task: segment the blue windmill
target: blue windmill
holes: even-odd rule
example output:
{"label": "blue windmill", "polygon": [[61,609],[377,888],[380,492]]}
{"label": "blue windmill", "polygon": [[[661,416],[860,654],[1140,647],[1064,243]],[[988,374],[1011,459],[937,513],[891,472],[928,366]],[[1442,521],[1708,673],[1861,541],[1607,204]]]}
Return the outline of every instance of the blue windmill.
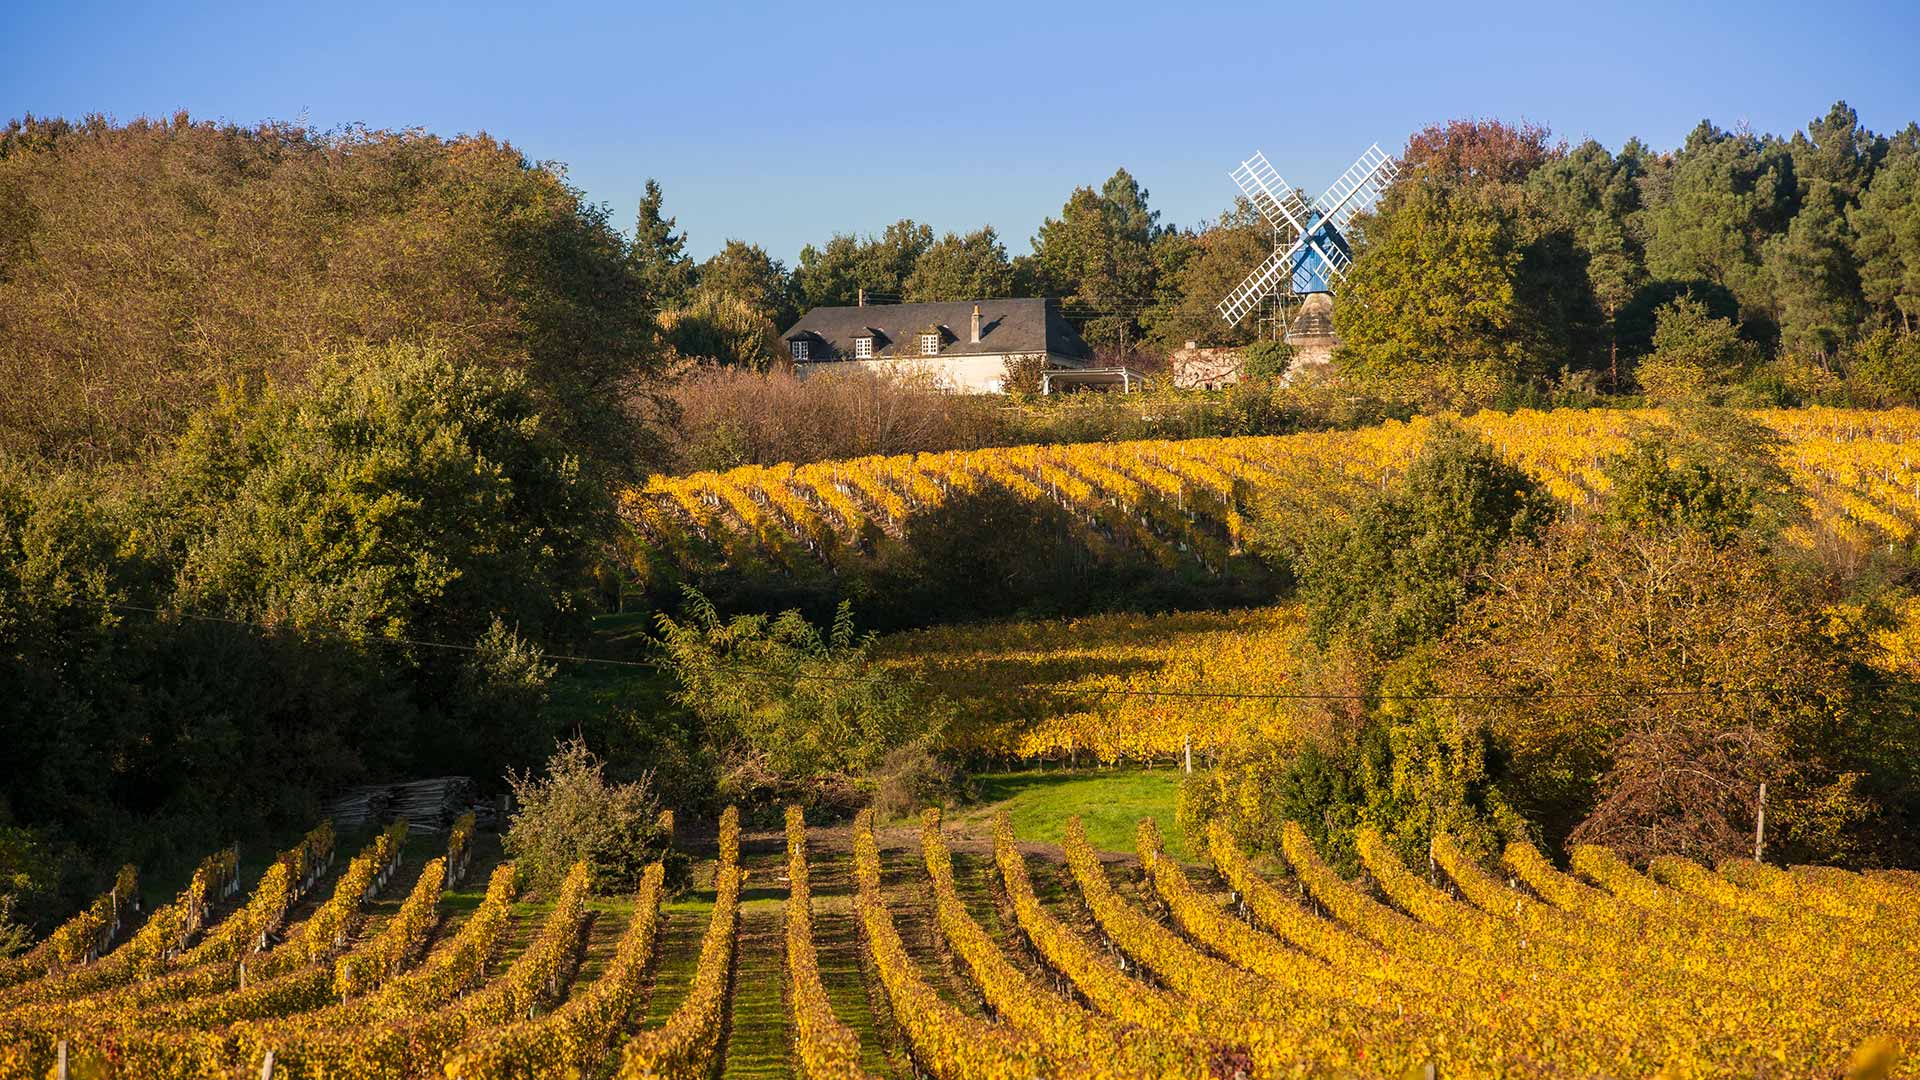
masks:
{"label": "blue windmill", "polygon": [[1230,174],[1235,182],[1275,230],[1276,250],[1217,306],[1220,314],[1235,326],[1268,295],[1331,293],[1352,262],[1351,250],[1344,234],[1353,217],[1373,204],[1397,175],[1398,164],[1374,144],[1324,193],[1310,205],[1285,181],[1259,151]]}

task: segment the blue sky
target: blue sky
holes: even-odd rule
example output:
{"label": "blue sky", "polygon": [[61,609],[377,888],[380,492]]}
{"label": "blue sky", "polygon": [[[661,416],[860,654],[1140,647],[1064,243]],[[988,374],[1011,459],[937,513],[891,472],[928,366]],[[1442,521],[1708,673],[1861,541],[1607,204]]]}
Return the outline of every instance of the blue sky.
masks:
{"label": "blue sky", "polygon": [[1192,224],[1231,202],[1230,167],[1262,148],[1291,183],[1318,191],[1372,140],[1391,152],[1424,123],[1470,115],[1533,119],[1574,142],[1589,135],[1615,146],[1636,133],[1661,149],[1677,144],[1700,118],[1784,133],[1846,98],[1877,131],[1920,118],[1920,3],[1628,3],[1106,4],[812,5],[623,3],[572,6],[345,2],[304,7],[201,2],[144,5],[76,2],[8,4],[0,12],[0,113],[108,114],[122,119],[175,112],[247,122],[271,118],[495,134],[536,158],[566,162],[571,180],[627,227],[646,176],[657,177],[697,256],[739,236],[792,263],[802,246],[841,231],[875,232],[902,215],[955,231],[993,223],[1016,254],[1076,184],[1097,184],[1123,164],[1147,186],[1165,221]]}

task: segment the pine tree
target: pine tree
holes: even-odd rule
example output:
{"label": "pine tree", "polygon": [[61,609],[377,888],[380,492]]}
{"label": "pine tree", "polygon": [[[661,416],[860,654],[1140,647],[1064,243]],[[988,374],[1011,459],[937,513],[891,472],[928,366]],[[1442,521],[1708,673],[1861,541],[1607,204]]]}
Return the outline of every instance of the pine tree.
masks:
{"label": "pine tree", "polygon": [[1058,219],[1046,218],[1033,240],[1034,262],[1041,287],[1065,300],[1067,313],[1084,317],[1083,333],[1094,346],[1124,349],[1137,339],[1136,314],[1151,300],[1155,273],[1149,241],[1158,225],[1145,204],[1146,195],[1122,168],[1104,186],[1105,196],[1086,186],[1074,190]]}
{"label": "pine tree", "polygon": [[1159,234],[1159,213],[1148,208],[1149,192],[1140,186],[1124,167],[1117,169],[1101,188],[1101,200],[1116,237],[1128,242],[1149,243]]}
{"label": "pine tree", "polygon": [[1649,203],[1640,223],[1645,231],[1646,268],[1657,279],[1680,282],[1707,281],[1727,288],[1740,301],[1744,317],[1766,319],[1776,312],[1771,278],[1763,264],[1762,249],[1767,237],[1785,230],[1796,209],[1798,191],[1790,152],[1780,140],[1724,131],[1704,121],[1691,134],[1656,185],[1642,190]]}
{"label": "pine tree", "polygon": [[1859,125],[1857,113],[1844,101],[1837,101],[1825,116],[1810,122],[1805,133],[1794,133],[1789,144],[1796,174],[1804,188],[1810,181],[1819,180],[1835,185],[1848,203],[1856,202],[1869,184],[1874,168],[1887,151],[1887,141]]}
{"label": "pine tree", "polygon": [[1865,299],[1883,318],[1898,320],[1904,329],[1920,329],[1920,129],[1910,125],[1906,132],[1894,136],[1892,149],[1856,208],[1849,213],[1849,222],[1855,234],[1854,251]]}
{"label": "pine tree", "polygon": [[635,233],[629,252],[629,260],[639,274],[651,303],[657,307],[667,307],[682,302],[692,290],[694,283],[694,268],[691,260],[685,253],[685,234],[675,234],[676,219],[662,215],[663,193],[658,183],[649,177],[638,211]]}
{"label": "pine tree", "polygon": [[1587,275],[1595,302],[1606,315],[1608,334],[1608,389],[1617,393],[1619,386],[1619,330],[1616,320],[1622,308],[1631,301],[1645,277],[1645,271],[1632,247],[1622,223],[1605,212],[1596,212],[1589,220],[1582,234],[1581,242],[1588,256]]}
{"label": "pine tree", "polygon": [[1838,184],[1822,179],[1809,180],[1803,205],[1786,232],[1766,241],[1765,260],[1780,307],[1783,348],[1798,354],[1817,356],[1824,362],[1850,337],[1860,318],[1862,303],[1859,278],[1853,255],[1853,241],[1846,217],[1847,192]]}

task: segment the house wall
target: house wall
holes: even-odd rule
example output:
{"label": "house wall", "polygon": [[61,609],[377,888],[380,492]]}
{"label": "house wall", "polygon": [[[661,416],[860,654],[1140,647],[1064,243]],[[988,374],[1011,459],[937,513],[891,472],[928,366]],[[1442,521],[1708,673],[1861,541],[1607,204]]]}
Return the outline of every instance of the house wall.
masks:
{"label": "house wall", "polygon": [[[1001,393],[1007,354],[981,354],[953,357],[914,357],[796,363],[794,369],[797,376],[805,379],[814,373],[864,371],[880,376],[895,378],[923,375],[930,377],[938,388],[960,393]],[[1080,363],[1064,357],[1048,355],[1049,366],[1080,367]]]}

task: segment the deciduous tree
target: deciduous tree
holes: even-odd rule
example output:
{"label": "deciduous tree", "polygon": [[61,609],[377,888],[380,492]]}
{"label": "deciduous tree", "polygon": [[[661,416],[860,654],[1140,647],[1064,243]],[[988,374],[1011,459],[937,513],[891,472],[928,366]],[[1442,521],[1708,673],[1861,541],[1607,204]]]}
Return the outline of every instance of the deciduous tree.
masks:
{"label": "deciduous tree", "polygon": [[1898,748],[1914,735],[1911,715],[1866,683],[1832,632],[1824,602],[1752,547],[1717,545],[1696,534],[1634,535],[1569,521],[1535,545],[1511,550],[1443,643],[1435,669],[1443,692],[1476,695],[1472,711],[1489,725],[1507,763],[1506,794],[1556,842],[1568,838],[1614,846],[1632,858],[1678,853],[1708,860],[1750,851],[1758,782],[1768,782],[1769,854],[1789,860],[1888,858],[1911,842],[1898,823],[1914,801],[1912,771]]}
{"label": "deciduous tree", "polygon": [[1523,122],[1517,125],[1491,119],[1458,119],[1424,128],[1410,137],[1400,159],[1409,174],[1444,183],[1521,183],[1533,172],[1562,152],[1550,143],[1550,132],[1544,126]]}
{"label": "deciduous tree", "polygon": [[1343,344],[1338,357],[1342,370],[1365,383],[1390,384],[1416,382],[1435,374],[1485,376],[1496,389],[1529,372],[1542,358],[1527,356],[1516,329],[1522,313],[1515,291],[1523,256],[1511,223],[1487,204],[1449,187],[1414,183],[1368,226],[1367,239],[1344,284],[1334,317]]}
{"label": "deciduous tree", "polygon": [[417,638],[474,642],[499,615],[540,638],[563,636],[583,616],[583,588],[611,509],[545,424],[523,378],[459,362],[442,348],[398,345],[362,348],[317,367],[309,392],[269,386],[256,394],[236,394],[199,414],[159,468],[164,481],[156,540],[175,573],[175,596],[189,610],[363,640]]}
{"label": "deciduous tree", "polygon": [[862,292],[886,302],[901,301],[918,260],[935,244],[931,227],[904,218],[888,226],[880,237],[870,235],[863,239],[852,233],[836,233],[823,248],[804,247],[794,274],[794,289],[801,307],[848,306],[857,303]]}
{"label": "deciduous tree", "polygon": [[717,297],[737,300],[747,305],[753,312],[780,327],[785,327],[795,319],[787,272],[781,262],[769,256],[761,246],[738,240],[729,240],[721,251],[701,264],[699,271],[700,289]]}
{"label": "deciduous tree", "polygon": [[1251,318],[1234,327],[1227,325],[1215,306],[1272,252],[1273,237],[1251,205],[1242,200],[1234,208],[1196,232],[1166,230],[1152,246],[1157,265],[1155,302],[1140,317],[1149,346],[1167,352],[1190,340],[1210,346],[1243,344],[1251,340],[1258,326]]}
{"label": "deciduous tree", "polygon": [[904,286],[904,298],[907,302],[954,301],[1013,296],[1014,278],[1012,265],[994,229],[988,226],[964,236],[948,233],[921,254]]}
{"label": "deciduous tree", "polygon": [[651,313],[624,236],[558,172],[491,138],[352,129],[332,134],[280,123],[245,128],[179,116],[166,120],[14,123],[0,142],[0,383],[0,446],[8,452],[73,460],[130,459],[170,440],[192,412],[233,382],[269,380],[296,387],[327,354],[364,343],[433,338],[469,363],[520,371],[548,418],[600,467],[622,471],[638,460],[625,388],[656,364]]}

